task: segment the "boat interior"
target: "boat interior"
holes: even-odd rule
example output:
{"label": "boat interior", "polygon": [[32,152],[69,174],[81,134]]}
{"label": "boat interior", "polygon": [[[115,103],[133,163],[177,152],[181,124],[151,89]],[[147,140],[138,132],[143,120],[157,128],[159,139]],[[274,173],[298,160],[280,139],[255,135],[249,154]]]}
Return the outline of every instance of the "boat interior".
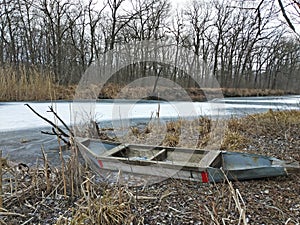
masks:
{"label": "boat interior", "polygon": [[103,153],[101,156],[113,158],[118,159],[124,161],[131,161],[131,163],[135,161],[162,162],[176,164],[182,164],[184,163],[188,166],[197,167],[208,167],[206,166],[215,167],[221,167],[222,163],[221,151],[211,151],[195,149],[177,148],[159,146],[153,147],[154,146],[138,145],[123,145],[121,144]]}

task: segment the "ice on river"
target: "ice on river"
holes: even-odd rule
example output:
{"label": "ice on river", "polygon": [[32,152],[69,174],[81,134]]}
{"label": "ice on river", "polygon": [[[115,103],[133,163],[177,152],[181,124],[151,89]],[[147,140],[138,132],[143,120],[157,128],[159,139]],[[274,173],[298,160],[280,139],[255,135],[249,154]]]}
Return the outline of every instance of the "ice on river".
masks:
{"label": "ice on river", "polygon": [[51,113],[47,112],[51,105],[61,118],[68,124],[73,124],[91,118],[95,119],[99,122],[117,120],[121,120],[148,119],[155,115],[158,111],[160,118],[172,118],[195,117],[200,115],[207,116],[212,118],[221,117],[241,116],[258,112],[263,112],[269,109],[281,110],[284,109],[300,109],[300,96],[283,96],[281,97],[259,97],[237,98],[230,98],[218,99],[208,102],[180,102],[136,101],[119,101],[107,100],[96,102],[65,102],[67,101],[53,103],[49,102],[6,102],[0,103],[0,132],[30,129],[50,126],[46,122],[39,118],[23,104],[27,103],[39,113],[50,120],[55,122],[54,117]]}
{"label": "ice on river", "polygon": [[[159,111],[160,119],[164,119],[188,117],[194,117],[200,115],[216,118],[216,117],[227,118],[233,116],[243,116],[249,114],[267,111],[269,109],[277,110],[286,109],[299,109],[300,96],[285,96],[281,97],[265,97],[243,98],[236,98],[216,99],[210,102],[177,102],[137,101],[120,101],[106,100],[95,103],[95,102],[88,103],[58,102],[54,103],[48,102],[27,102],[33,108],[39,113],[53,122],[55,117],[50,113],[46,113],[52,105],[62,119],[68,124],[73,124],[77,121],[84,120],[91,117],[101,123],[101,125],[107,123],[109,127],[111,120],[126,122],[135,121],[136,123],[146,121],[146,122]],[[58,144],[55,136],[42,135],[40,130],[49,131],[49,124],[38,117],[24,105],[26,102],[6,102],[0,104],[0,149],[3,150],[3,154],[9,156],[8,158],[14,161],[19,161],[31,164],[42,158],[41,146],[45,147],[48,158],[52,163],[59,163]]]}

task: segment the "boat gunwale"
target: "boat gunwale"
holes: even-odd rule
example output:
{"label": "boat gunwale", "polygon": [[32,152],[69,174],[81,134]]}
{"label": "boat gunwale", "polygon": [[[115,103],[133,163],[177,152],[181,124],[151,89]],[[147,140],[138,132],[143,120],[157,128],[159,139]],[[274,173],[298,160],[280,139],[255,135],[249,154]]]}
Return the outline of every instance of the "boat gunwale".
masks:
{"label": "boat gunwale", "polygon": [[[300,171],[299,166],[292,165],[290,168],[286,162],[288,162],[276,158],[260,155],[242,152],[230,152],[218,150],[208,150],[185,148],[170,147],[132,144],[122,144],[94,139],[88,139],[92,142],[96,142],[106,144],[110,144],[117,145],[110,150],[119,147],[120,151],[124,148],[129,147],[133,147],[153,149],[156,148],[170,150],[174,151],[179,149],[190,152],[195,152],[208,153],[203,155],[205,156],[212,152],[216,155],[212,155],[205,160],[208,161],[202,164],[201,163],[205,157],[201,158],[200,162],[194,163],[175,161],[144,160],[126,158],[122,157],[109,156],[102,156],[93,152],[89,147],[77,140],[77,143],[80,148],[80,152],[91,160],[95,160],[99,162],[103,165],[105,161],[107,166],[99,166],[101,169],[117,171],[116,165],[123,163],[127,165],[122,168],[125,172],[130,172],[127,168],[150,166],[157,169],[159,168],[171,170],[179,170],[187,172],[197,172],[198,176],[202,173],[208,173],[211,181],[219,181],[224,180],[225,173],[229,175],[230,180],[241,180],[258,179],[278,176],[289,175],[290,170]],[[243,168],[226,169],[222,172],[224,161],[224,154],[228,154],[239,154],[247,156],[262,157],[271,161],[271,165],[267,166]],[[266,174],[261,171],[273,171],[274,173]],[[250,173],[249,177],[244,176],[245,172]],[[159,176],[155,174],[146,174],[153,176]],[[138,172],[134,172],[138,174],[145,174]],[[187,179],[187,177],[183,177],[180,179]],[[273,164],[272,161],[279,162]],[[241,178],[238,173],[242,173]],[[262,172],[257,173],[257,170]],[[112,165],[109,164],[110,161]]]}
{"label": "boat gunwale", "polygon": [[[184,162],[176,161],[169,161],[149,160],[145,160],[131,159],[124,157],[118,157],[112,156],[108,154],[102,155],[94,153],[89,147],[80,142],[83,140],[77,141],[77,145],[78,144],[93,157],[97,160],[106,161],[116,162],[116,161],[124,163],[128,165],[140,165],[144,164],[144,166],[162,166],[168,168],[179,168],[187,170],[200,171],[207,169],[210,165],[206,165],[200,163],[204,158],[204,157],[197,163]],[[115,152],[113,151],[116,147],[120,151],[125,148],[129,147],[137,147],[141,148],[145,147],[149,149],[159,148],[160,149],[172,150],[173,152],[178,150],[184,152],[200,154],[204,156],[209,154],[214,152],[215,158],[211,163],[221,155],[223,151],[217,150],[208,150],[198,149],[186,148],[182,148],[163,146],[156,146],[154,147],[150,145],[126,144],[115,144],[117,146],[108,151]],[[95,142],[109,144],[114,144],[116,143],[94,139],[90,139],[91,142]]]}

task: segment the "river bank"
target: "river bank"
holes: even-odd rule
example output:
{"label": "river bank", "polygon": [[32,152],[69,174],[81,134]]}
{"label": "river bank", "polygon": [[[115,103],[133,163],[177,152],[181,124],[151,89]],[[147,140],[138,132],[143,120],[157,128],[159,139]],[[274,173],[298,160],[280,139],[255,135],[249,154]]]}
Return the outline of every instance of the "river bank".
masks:
{"label": "river bank", "polygon": [[[73,191],[71,179],[74,175],[68,162],[64,171],[52,166],[52,161],[48,160],[38,172],[34,166],[29,166],[30,169],[28,175],[21,173],[17,181],[18,186],[13,182],[4,193],[4,207],[7,212],[6,216],[4,212],[0,218],[4,222],[10,224],[19,224],[28,221],[32,224],[78,224],[83,223],[94,224],[162,224],[223,224],[238,224],[241,214],[237,206],[245,211],[244,224],[299,224],[300,212],[300,191],[299,187],[300,178],[298,174],[277,178],[238,182],[234,182],[231,186],[227,183],[205,185],[200,183],[169,179],[159,183],[150,185],[143,184],[133,187],[128,187],[128,180],[124,180],[121,175],[115,174],[115,182],[107,182],[104,177],[95,176],[89,171],[82,168],[80,177],[81,181],[78,194]],[[226,146],[227,150],[250,152],[272,156],[291,161],[300,161],[299,137],[300,123],[300,112],[295,110],[275,111],[271,110],[262,114],[254,114],[241,118],[234,118],[227,124],[229,139]],[[19,193],[9,189],[11,185],[18,188]],[[239,203],[235,202],[234,195],[239,195]],[[48,168],[52,170],[51,177],[47,175]],[[181,142],[182,147],[189,143]]]}
{"label": "river bank", "polygon": [[41,76],[37,71],[33,70],[31,79],[27,78],[28,74],[23,71],[18,79],[16,74],[14,74],[10,77],[4,75],[0,81],[1,92],[0,95],[0,101],[4,102],[19,101],[42,101],[73,100],[76,94],[82,97],[86,96],[90,97],[91,91],[96,99],[112,99],[119,98],[121,94],[122,99],[137,99],[144,97],[151,100],[158,99],[172,101],[194,101],[198,102],[210,100],[221,95],[225,97],[246,97],[269,96],[274,96],[295,95],[300,93],[299,90],[264,89],[242,88],[226,88],[226,87],[218,89],[206,88],[189,88],[161,86],[153,93],[153,86],[139,87],[134,87],[111,83],[95,85],[92,85],[83,90],[81,86],[79,91],[77,84],[69,85],[63,85],[55,83],[51,77],[51,73]]}
{"label": "river bank", "polygon": [[[124,101],[104,100],[90,103],[94,109],[92,117],[96,119],[100,127],[105,128],[111,128],[115,129],[118,125],[122,124],[128,129],[139,124],[148,124],[152,114],[160,108],[160,119],[164,123],[184,118],[184,112],[180,109],[187,109],[187,115],[191,116],[189,109],[193,109],[193,116],[198,117],[205,117],[217,120],[235,118],[240,118],[257,113],[263,113],[271,109],[275,111],[299,109],[300,96],[285,96],[281,97],[264,97],[228,98],[216,100],[209,102],[200,102],[194,103],[146,101],[141,102],[131,101]],[[49,156],[57,157],[52,149],[58,149],[58,144],[55,137],[41,134],[41,131],[52,131],[48,124],[39,118],[26,107],[23,103],[28,103],[42,115],[52,121],[54,116],[47,112],[49,106],[53,106],[61,117],[68,125],[72,126],[74,120],[71,116],[75,114],[74,103],[70,101],[58,101],[56,102],[10,102],[0,104],[0,149],[3,150],[3,154],[13,160],[22,160],[26,163],[35,163],[38,158],[41,158],[41,147],[43,146],[45,150],[51,152]],[[125,115],[119,122],[120,109],[125,108]],[[112,122],[113,119],[118,121]]]}
{"label": "river bank", "polygon": [[208,88],[168,88],[160,87],[154,94],[152,89],[152,87],[133,88],[120,86],[118,85],[110,84],[103,87],[100,92],[98,96],[99,99],[111,99],[118,98],[121,92],[122,98],[127,99],[136,99],[137,97],[146,96],[148,99],[174,101],[190,101],[201,102],[210,100],[215,98],[226,97],[247,97],[270,96],[274,96],[295,95],[300,93],[296,91],[273,89],[259,89],[237,88],[222,88],[218,89]]}

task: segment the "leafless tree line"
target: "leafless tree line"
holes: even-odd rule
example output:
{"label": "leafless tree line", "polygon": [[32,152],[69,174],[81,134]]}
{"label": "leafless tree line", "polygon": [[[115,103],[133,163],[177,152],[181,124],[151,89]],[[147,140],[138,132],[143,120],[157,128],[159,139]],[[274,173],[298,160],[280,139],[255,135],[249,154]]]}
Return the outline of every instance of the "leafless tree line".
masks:
{"label": "leafless tree line", "polygon": [[[202,71],[198,60],[205,62],[218,80],[222,87],[231,87],[235,88],[248,87],[295,90],[299,90],[300,78],[300,43],[298,30],[300,19],[300,3],[296,0],[279,0],[247,1],[213,0],[207,1],[195,0],[191,1],[181,9],[175,9],[169,0],[93,0],[85,1],[77,0],[73,1],[55,0],[0,0],[0,63],[2,67],[13,66],[17,68],[21,66],[38,68],[42,71],[49,70],[54,72],[56,82],[62,84],[77,83],[85,70],[100,58],[114,65],[123,60],[121,56],[113,59],[103,59],[107,52],[118,49],[122,44],[139,42],[145,40],[166,42],[173,46],[173,52],[163,52],[164,57],[175,56],[175,62],[186,67],[185,72],[175,67],[151,62],[140,62],[124,68],[117,73],[120,77],[111,81],[123,83],[148,75],[163,76],[183,85],[189,86],[194,85],[192,77],[187,75],[192,71],[198,71],[197,76],[205,77],[206,71]],[[180,51],[182,46],[193,51],[197,60],[191,59]],[[282,17],[287,27],[277,21]]]}

